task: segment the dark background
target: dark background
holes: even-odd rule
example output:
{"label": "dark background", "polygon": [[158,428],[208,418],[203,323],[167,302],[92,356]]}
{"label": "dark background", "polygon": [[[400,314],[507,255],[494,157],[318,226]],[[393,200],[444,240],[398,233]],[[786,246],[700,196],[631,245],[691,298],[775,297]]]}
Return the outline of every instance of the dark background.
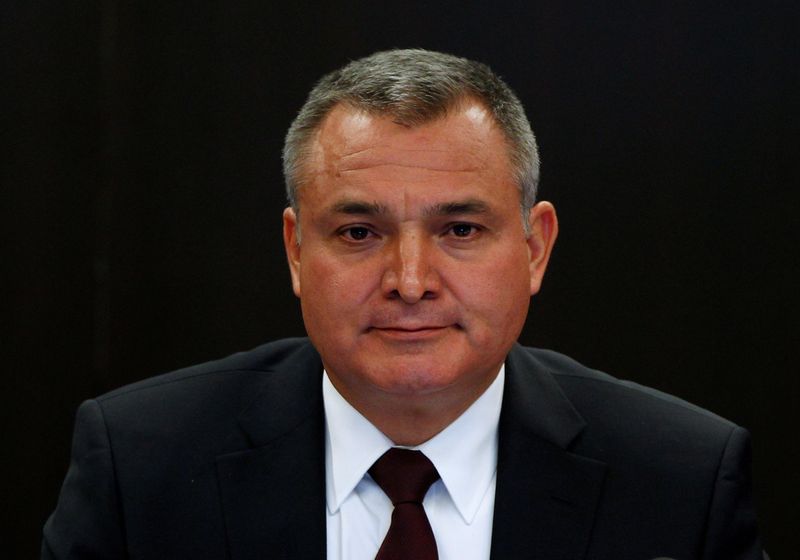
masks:
{"label": "dark background", "polygon": [[377,49],[416,46],[447,51],[487,62],[513,86],[526,106],[542,149],[542,195],[558,207],[562,231],[542,294],[536,298],[522,341],[563,351],[594,367],[674,393],[746,426],[754,435],[754,476],[762,530],[773,558],[791,558],[798,548],[798,367],[793,359],[798,345],[798,113],[798,10],[796,2],[587,2],[578,8],[565,2],[397,3],[390,9],[373,2],[127,2],[107,0],[98,2],[2,2],[0,52],[4,65],[2,130],[3,347],[2,410],[4,482],[2,550],[22,559],[37,556],[40,528],[54,504],[68,462],[73,413],[82,400],[131,381],[303,331],[298,305],[291,292],[279,233],[284,198],[279,155],[284,132],[314,81],[323,73]]}

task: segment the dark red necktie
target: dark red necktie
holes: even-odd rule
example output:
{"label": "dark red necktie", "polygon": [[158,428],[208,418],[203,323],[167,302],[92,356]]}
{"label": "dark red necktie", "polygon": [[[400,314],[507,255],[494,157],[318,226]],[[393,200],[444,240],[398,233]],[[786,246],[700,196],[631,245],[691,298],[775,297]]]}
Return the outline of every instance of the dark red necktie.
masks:
{"label": "dark red necktie", "polygon": [[423,499],[429,488],[440,477],[435,467],[427,457],[419,451],[396,448],[391,448],[373,464],[369,471],[371,476],[393,503],[394,507],[388,532],[379,550],[375,560],[438,560],[438,553],[434,536],[422,504]]}

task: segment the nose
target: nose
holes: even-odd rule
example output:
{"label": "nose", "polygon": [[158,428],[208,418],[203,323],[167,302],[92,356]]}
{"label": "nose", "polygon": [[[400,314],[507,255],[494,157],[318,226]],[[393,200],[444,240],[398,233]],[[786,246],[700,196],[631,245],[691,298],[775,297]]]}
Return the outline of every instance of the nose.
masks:
{"label": "nose", "polygon": [[433,242],[418,232],[404,232],[397,236],[396,242],[388,246],[387,264],[382,280],[382,289],[385,295],[390,298],[398,298],[411,305],[423,299],[432,299],[438,295],[440,288],[440,280],[434,265],[435,249]]}

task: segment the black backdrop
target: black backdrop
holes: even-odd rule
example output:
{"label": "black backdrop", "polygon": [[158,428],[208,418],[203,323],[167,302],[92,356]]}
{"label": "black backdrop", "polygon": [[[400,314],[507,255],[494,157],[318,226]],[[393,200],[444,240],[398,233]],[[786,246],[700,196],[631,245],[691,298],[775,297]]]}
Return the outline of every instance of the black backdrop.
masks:
{"label": "black backdrop", "polygon": [[798,10],[793,2],[599,2],[577,7],[564,2],[400,3],[389,9],[376,2],[130,2],[107,0],[96,2],[2,2],[4,80],[2,181],[4,363],[2,401],[5,483],[1,539],[21,557],[35,557],[42,523],[53,506],[68,462],[72,418],[79,401],[133,380],[256,345],[268,339],[303,333],[298,306],[291,292],[280,240],[280,214],[284,201],[279,154],[285,130],[315,78],[347,61],[381,48],[418,46],[452,52],[487,62],[515,88],[528,110],[543,153],[543,196],[557,204],[562,230],[543,292],[535,300],[522,342],[557,349],[613,374],[660,388],[713,410],[751,429],[754,439],[756,497],[767,545],[774,558],[790,558],[798,549],[798,369],[792,358],[798,343],[798,94]]}

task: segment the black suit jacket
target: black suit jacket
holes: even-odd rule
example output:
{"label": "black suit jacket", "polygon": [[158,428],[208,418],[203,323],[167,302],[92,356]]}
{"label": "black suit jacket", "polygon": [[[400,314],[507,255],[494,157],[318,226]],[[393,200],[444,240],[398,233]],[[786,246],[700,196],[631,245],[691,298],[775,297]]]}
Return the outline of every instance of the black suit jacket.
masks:
{"label": "black suit jacket", "polygon": [[[270,343],[255,350],[136,383],[82,404],[77,416],[71,463],[57,507],[44,529],[42,558],[221,559],[325,559],[324,417],[321,392],[321,359],[305,338]],[[644,560],[659,557],[712,560],[761,559],[761,551],[750,492],[747,431],[679,399],[590,370],[557,353],[516,346],[508,356],[506,385],[501,415],[492,550],[493,560],[538,559]]]}

